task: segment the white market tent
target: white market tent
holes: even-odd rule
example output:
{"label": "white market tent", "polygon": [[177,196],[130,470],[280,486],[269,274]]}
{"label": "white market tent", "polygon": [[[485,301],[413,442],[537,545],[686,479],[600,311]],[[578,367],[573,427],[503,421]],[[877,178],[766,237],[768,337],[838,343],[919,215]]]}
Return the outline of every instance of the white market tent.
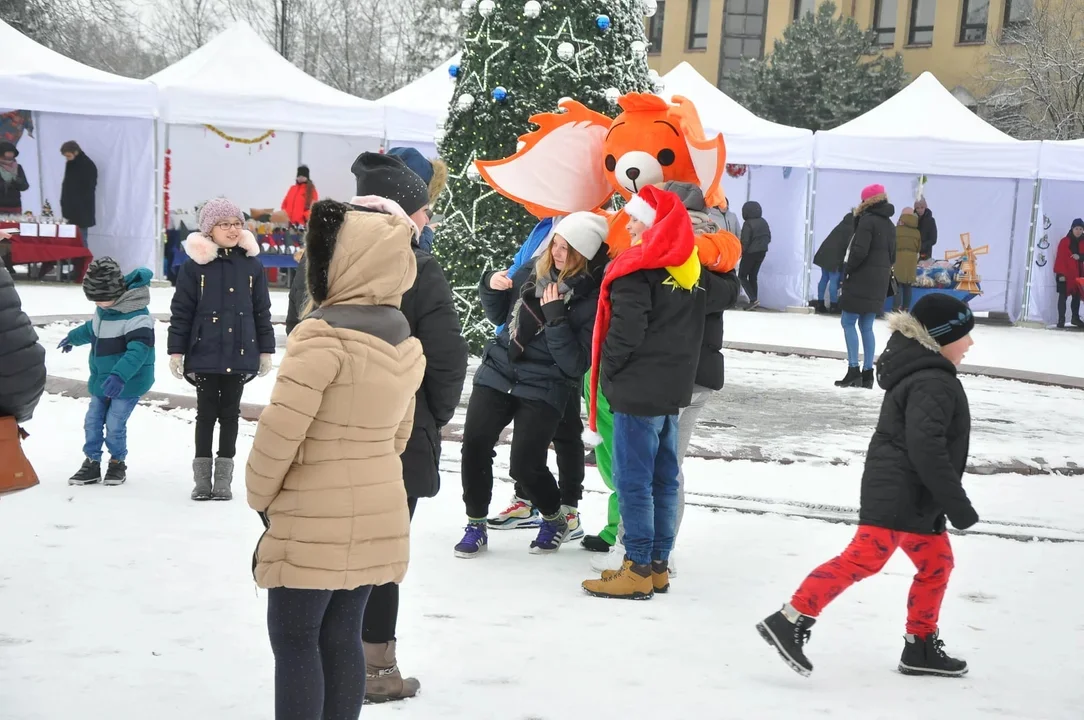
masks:
{"label": "white market tent", "polygon": [[0,56],[0,112],[22,111],[31,113],[34,131],[20,129],[16,134],[20,161],[31,187],[22,196],[23,210],[38,214],[46,201],[58,217],[61,213],[60,192],[66,165],[58,150],[65,141],[75,140],[97,165],[96,224],[89,234],[89,247],[95,256],[110,255],[127,270],[140,266],[153,267],[155,246],[154,172],[154,119],[157,112],[157,90],[151,83],[110,74],[81,64],[37,43],[0,20],[0,44],[5,50]]}
{"label": "white market tent", "polygon": [[375,103],[326,86],[285,59],[246,23],[237,21],[196,51],[148,79],[159,88],[160,116],[165,125],[164,144],[171,155],[170,206],[173,211],[190,211],[210,197],[226,194],[244,209],[278,207],[295,176],[298,165],[307,163],[320,196],[347,199],[353,193],[352,160],[362,151],[379,149],[385,133],[384,109]]}
{"label": "white market tent", "polygon": [[376,101],[386,112],[388,146],[405,145],[415,147],[428,156],[436,156],[435,138],[439,125],[445,121],[456,84],[449,74],[449,66],[459,64],[461,54],[457,54],[416,80]]}
{"label": "white market tent", "polygon": [[920,187],[936,220],[939,234],[934,258],[962,249],[966,232],[973,248],[988,248],[977,257],[977,273],[981,279],[982,294],[971,301],[972,310],[1006,312],[1014,320],[1020,316],[1028,273],[1027,263],[1033,195],[1039,168],[1040,143],[1019,141],[989,125],[961,103],[927,71],[893,97],[850,122],[815,135],[814,237],[822,240],[846,212],[858,202],[860,188],[874,182],[884,184],[897,211],[913,203]]}

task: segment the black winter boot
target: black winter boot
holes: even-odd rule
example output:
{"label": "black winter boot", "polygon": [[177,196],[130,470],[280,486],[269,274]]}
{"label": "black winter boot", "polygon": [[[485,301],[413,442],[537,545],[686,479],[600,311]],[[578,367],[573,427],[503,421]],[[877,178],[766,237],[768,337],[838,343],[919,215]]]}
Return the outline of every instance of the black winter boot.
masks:
{"label": "black winter boot", "polygon": [[123,484],[126,480],[126,466],[125,462],[111,459],[107,467],[103,482],[107,486],[117,486]]}
{"label": "black winter boot", "polygon": [[847,373],[843,379],[835,382],[835,386],[843,388],[860,387],[862,383],[862,373],[857,366],[849,366]]}
{"label": "black winter boot", "polygon": [[863,388],[868,389],[874,389],[874,371],[870,369],[868,370],[863,370],[861,374],[861,383]]}
{"label": "black winter boot", "polygon": [[811,662],[806,658],[803,647],[811,637],[811,628],[816,622],[815,618],[801,614],[788,603],[779,611],[770,616],[756,626],[762,638],[776,649],[787,664],[802,676],[809,676],[813,669]]}
{"label": "black winter boot", "polygon": [[1078,315],[1072,318],[1071,324],[1079,328],[1084,328],[1084,321]]}
{"label": "black winter boot", "polygon": [[902,674],[910,675],[963,676],[969,671],[966,661],[950,657],[944,650],[944,645],[936,631],[924,639],[912,634],[905,635],[905,645],[898,668]]}
{"label": "black winter boot", "polygon": [[581,546],[589,552],[602,553],[608,553],[612,546],[599,536],[595,535],[585,535],[581,541]]}
{"label": "black winter boot", "polygon": [[96,461],[86,458],[83,462],[80,468],[69,480],[69,485],[76,485],[81,486],[99,483],[101,480],[101,466],[100,461]]}

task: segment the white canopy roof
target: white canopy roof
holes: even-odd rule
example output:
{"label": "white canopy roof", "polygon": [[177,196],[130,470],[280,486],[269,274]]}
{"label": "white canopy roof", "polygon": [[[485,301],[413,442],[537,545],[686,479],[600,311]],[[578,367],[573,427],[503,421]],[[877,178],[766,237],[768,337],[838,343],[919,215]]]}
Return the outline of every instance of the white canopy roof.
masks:
{"label": "white canopy roof", "polygon": [[1084,165],[1084,138],[1070,141],[1043,141],[1041,145],[1039,177],[1045,179],[1079,181],[1084,181],[1084,174],[1081,169]]}
{"label": "white canopy roof", "polygon": [[965,107],[928,72],[924,72],[908,86],[878,106],[851,121],[831,130],[815,133],[815,165],[820,168],[978,177],[1025,178],[1037,176],[1039,164],[1039,143],[1019,141],[991,126]]}
{"label": "white canopy roof", "polygon": [[171,66],[148,78],[159,88],[161,117],[170,124],[210,124],[233,128],[272,128],[277,130],[349,136],[384,137],[384,111],[376,104],[329,87],[308,75],[284,58],[269,45],[246,23],[239,21],[229,27],[205,45]]}
{"label": "white canopy roof", "polygon": [[157,112],[156,88],[148,81],[126,78],[89,67],[42,46],[0,20],[0,45],[4,50],[0,55],[0,97],[4,107],[79,115],[153,118]]}
{"label": "white canopy roof", "polygon": [[684,96],[694,103],[706,132],[722,132],[726,144],[727,162],[741,164],[762,164],[787,167],[808,167],[812,164],[813,140],[811,131],[775,123],[755,115],[716,87],[685,61],[662,77],[666,89],[662,94],[668,99],[674,95]]}
{"label": "white canopy roof", "polygon": [[376,101],[385,108],[388,127],[388,138],[394,141],[432,143],[438,124],[445,120],[456,83],[449,76],[448,66],[460,63],[460,53],[451,58],[416,80]]}

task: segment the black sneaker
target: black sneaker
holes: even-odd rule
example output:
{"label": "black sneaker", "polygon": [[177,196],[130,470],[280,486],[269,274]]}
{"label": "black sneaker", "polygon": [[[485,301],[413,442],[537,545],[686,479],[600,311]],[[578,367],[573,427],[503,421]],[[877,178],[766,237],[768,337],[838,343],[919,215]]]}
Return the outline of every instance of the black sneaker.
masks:
{"label": "black sneaker", "polygon": [[111,459],[107,467],[103,482],[107,486],[115,486],[122,485],[126,479],[126,466],[125,462]]}
{"label": "black sneaker", "polygon": [[849,366],[847,373],[844,378],[834,383],[835,386],[843,388],[860,387],[862,384],[862,373],[857,366]]}
{"label": "black sneaker", "polygon": [[79,486],[99,483],[101,480],[101,466],[100,461],[95,461],[88,458],[83,461],[80,468],[69,480],[69,485],[77,485]]}
{"label": "black sneaker", "polygon": [[805,655],[803,648],[812,635],[810,629],[816,621],[815,618],[803,615],[787,604],[779,611],[770,616],[756,626],[762,638],[776,649],[787,664],[802,676],[809,676],[814,668]]}
{"label": "black sneaker", "polygon": [[907,675],[963,676],[969,671],[966,661],[950,657],[944,650],[944,644],[936,632],[924,639],[912,634],[905,635],[905,645],[898,668],[900,673]]}
{"label": "black sneaker", "polygon": [[597,463],[595,451],[596,450],[592,449],[587,452],[585,459],[585,467],[597,467]]}
{"label": "black sneaker", "polygon": [[589,552],[604,553],[608,553],[612,546],[599,536],[595,535],[585,535],[581,541],[581,546]]}

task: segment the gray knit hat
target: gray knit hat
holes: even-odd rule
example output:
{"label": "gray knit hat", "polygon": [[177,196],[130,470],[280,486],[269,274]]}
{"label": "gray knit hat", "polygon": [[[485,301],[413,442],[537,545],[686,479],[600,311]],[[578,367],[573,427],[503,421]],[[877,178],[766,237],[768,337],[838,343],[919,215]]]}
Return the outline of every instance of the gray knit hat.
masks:
{"label": "gray knit hat", "polygon": [[113,258],[106,256],[92,260],[87,269],[82,284],[85,295],[89,301],[96,302],[116,301],[126,292],[127,288],[122,270],[119,265]]}

